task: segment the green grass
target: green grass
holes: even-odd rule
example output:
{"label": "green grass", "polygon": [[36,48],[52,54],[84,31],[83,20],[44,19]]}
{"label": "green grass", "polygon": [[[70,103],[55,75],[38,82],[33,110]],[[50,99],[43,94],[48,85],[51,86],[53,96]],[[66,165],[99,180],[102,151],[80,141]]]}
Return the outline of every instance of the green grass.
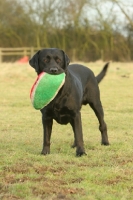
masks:
{"label": "green grass", "polygon": [[[18,199],[31,200],[58,200],[56,199],[71,200],[75,199],[78,200],[129,200],[133,199],[133,65],[125,63],[111,63],[109,70],[106,77],[100,84],[101,98],[104,109],[105,116],[105,120],[108,126],[108,134],[111,145],[107,147],[100,145],[101,136],[98,127],[98,122],[92,110],[87,106],[82,108],[82,119],[84,136],[84,140],[87,156],[79,157],[75,157],[75,149],[69,148],[73,141],[73,134],[70,125],[62,126],[55,122],[54,124],[51,142],[51,154],[47,156],[40,155],[42,144],[42,133],[41,114],[32,107],[29,96],[29,92],[32,85],[36,78],[34,70],[27,65],[9,64],[2,64],[0,75],[0,181],[0,199],[5,200],[14,200]],[[97,75],[102,68],[103,62],[87,64]]]}

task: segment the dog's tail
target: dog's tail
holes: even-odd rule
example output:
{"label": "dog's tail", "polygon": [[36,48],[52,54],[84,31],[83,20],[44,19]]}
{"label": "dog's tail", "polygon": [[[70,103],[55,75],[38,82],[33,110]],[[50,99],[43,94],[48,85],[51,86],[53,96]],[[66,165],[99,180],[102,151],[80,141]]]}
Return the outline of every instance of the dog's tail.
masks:
{"label": "dog's tail", "polygon": [[110,63],[109,61],[108,63],[106,63],[102,70],[96,77],[98,83],[100,83],[106,74]]}

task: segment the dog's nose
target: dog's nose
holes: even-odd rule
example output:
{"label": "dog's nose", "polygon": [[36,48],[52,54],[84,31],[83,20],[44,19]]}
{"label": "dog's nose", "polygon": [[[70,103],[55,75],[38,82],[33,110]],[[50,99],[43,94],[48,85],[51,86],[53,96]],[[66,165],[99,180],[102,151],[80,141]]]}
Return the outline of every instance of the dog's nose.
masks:
{"label": "dog's nose", "polygon": [[58,69],[59,68],[54,67],[50,69],[50,72],[53,73],[57,73]]}

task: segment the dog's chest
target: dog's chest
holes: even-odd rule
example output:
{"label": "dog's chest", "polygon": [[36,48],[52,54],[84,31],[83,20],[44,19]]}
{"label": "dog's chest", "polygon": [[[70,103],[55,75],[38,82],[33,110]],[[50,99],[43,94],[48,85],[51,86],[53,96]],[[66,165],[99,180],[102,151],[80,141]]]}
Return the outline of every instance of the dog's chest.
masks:
{"label": "dog's chest", "polygon": [[67,93],[66,91],[64,96],[64,92],[61,96],[60,94],[58,95],[57,96],[51,103],[51,104],[48,105],[47,110],[47,114],[54,119],[60,124],[65,124],[70,123],[75,116],[76,114],[77,109],[78,111],[77,105],[79,104],[75,103],[75,98],[73,98],[72,92],[68,91],[70,92],[67,91]]}
{"label": "dog's chest", "polygon": [[66,106],[62,107],[59,105],[55,105],[53,109],[53,117],[57,122],[61,124],[65,124],[69,123],[72,119],[74,115],[74,114],[73,110],[71,110],[67,107]]}

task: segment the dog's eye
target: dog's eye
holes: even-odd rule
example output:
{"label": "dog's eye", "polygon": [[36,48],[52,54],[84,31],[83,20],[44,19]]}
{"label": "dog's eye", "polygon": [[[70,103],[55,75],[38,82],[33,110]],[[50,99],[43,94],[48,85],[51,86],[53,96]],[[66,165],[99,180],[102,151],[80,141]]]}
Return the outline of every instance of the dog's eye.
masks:
{"label": "dog's eye", "polygon": [[62,61],[58,58],[56,58],[56,62],[59,63]]}
{"label": "dog's eye", "polygon": [[49,61],[48,57],[47,59],[46,57],[43,61],[46,63],[50,62]]}

